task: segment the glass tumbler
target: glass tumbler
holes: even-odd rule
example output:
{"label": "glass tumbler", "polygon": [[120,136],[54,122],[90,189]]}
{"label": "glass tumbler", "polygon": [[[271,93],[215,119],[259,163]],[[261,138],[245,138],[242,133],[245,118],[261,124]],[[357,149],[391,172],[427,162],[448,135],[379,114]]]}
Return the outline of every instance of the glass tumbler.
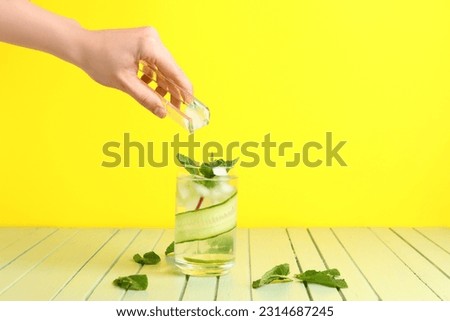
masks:
{"label": "glass tumbler", "polygon": [[216,276],[225,274],[233,267],[235,260],[236,226],[237,220],[237,177],[229,175],[217,176],[210,178],[193,175],[180,175],[177,179],[176,208],[175,221],[175,264],[185,275],[204,276]]}

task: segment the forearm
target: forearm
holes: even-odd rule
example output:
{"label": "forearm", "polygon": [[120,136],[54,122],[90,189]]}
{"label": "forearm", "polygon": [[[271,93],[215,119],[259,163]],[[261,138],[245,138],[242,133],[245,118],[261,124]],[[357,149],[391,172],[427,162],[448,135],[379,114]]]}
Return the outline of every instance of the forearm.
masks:
{"label": "forearm", "polygon": [[83,46],[86,41],[86,31],[75,21],[52,13],[38,7],[26,0],[0,0],[0,41],[38,50],[49,53],[74,64],[79,65],[82,58]]}

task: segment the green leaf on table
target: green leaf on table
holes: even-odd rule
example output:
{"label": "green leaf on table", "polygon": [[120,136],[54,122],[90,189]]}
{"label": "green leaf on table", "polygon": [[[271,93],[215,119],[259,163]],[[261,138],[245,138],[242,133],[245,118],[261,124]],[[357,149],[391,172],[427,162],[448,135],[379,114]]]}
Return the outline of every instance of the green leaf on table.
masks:
{"label": "green leaf on table", "polygon": [[153,251],[145,253],[142,257],[140,254],[136,254],[133,256],[133,260],[137,263],[144,265],[154,265],[160,262],[161,260],[159,256]]}
{"label": "green leaf on table", "polygon": [[285,263],[285,264],[278,265],[266,272],[261,278],[257,280],[252,283],[252,287],[255,288],[255,289],[267,284],[285,282],[290,282],[293,280],[288,276],[289,272],[289,264]]}
{"label": "green leaf on table", "polygon": [[177,159],[184,168],[191,174],[195,175],[199,175],[199,171],[198,167],[199,167],[198,163],[186,156],[179,153],[177,153],[176,157]]}
{"label": "green leaf on table", "polygon": [[128,290],[135,290],[139,291],[146,290],[148,285],[148,282],[147,275],[143,274],[139,275],[131,275],[123,277],[116,278],[113,282],[113,284],[123,289]]}
{"label": "green leaf on table", "polygon": [[309,270],[299,274],[294,275],[295,278],[301,281],[305,282],[318,284],[330,287],[343,288],[347,288],[348,286],[345,280],[336,278],[340,276],[340,272],[336,269],[329,269],[323,271]]}
{"label": "green leaf on table", "polygon": [[166,256],[174,252],[174,248],[175,244],[174,241],[166,248],[165,253]]}

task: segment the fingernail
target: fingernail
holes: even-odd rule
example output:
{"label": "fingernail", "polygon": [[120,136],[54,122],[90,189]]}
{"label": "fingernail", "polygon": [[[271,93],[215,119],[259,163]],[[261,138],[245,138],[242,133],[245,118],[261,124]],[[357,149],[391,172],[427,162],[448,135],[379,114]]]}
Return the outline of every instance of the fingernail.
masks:
{"label": "fingernail", "polygon": [[163,108],[160,107],[155,110],[155,114],[160,118],[164,118],[167,114],[167,111]]}

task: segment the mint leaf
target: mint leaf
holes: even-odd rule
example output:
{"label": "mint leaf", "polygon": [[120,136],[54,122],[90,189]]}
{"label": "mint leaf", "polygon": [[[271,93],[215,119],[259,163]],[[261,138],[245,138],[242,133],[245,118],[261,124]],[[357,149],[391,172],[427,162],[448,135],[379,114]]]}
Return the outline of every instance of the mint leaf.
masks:
{"label": "mint leaf", "polygon": [[206,178],[212,178],[216,175],[213,172],[213,167],[212,167],[207,163],[202,163],[199,170],[202,175]]}
{"label": "mint leaf", "polygon": [[200,167],[200,172],[204,177],[208,178],[212,178],[215,176],[213,168],[222,167],[226,169],[227,172],[236,164],[239,158],[229,161],[225,161],[222,159],[220,159],[209,162],[202,163]]}
{"label": "mint leaf", "polygon": [[186,156],[179,153],[177,153],[176,157],[177,159],[184,168],[191,174],[195,175],[199,175],[199,171],[198,167],[199,167],[198,163]]}
{"label": "mint leaf", "polygon": [[217,167],[221,167],[225,168],[227,172],[232,169],[233,166],[238,162],[239,158],[229,161],[225,161],[222,159],[220,159],[209,162],[202,163],[200,167],[200,172],[203,176],[207,178],[211,178],[215,176],[213,169]]}
{"label": "mint leaf", "polygon": [[160,262],[161,259],[160,258],[153,250],[152,252],[148,252],[143,255],[143,258],[140,254],[136,254],[133,256],[133,260],[137,263],[144,265],[154,265]]}
{"label": "mint leaf", "polygon": [[225,166],[223,167],[226,167],[227,171],[227,172],[234,167],[234,165],[238,162],[239,158],[239,157],[231,161],[225,161]]}
{"label": "mint leaf", "polygon": [[174,246],[175,243],[173,242],[166,248],[165,253],[166,256],[174,252],[174,248],[175,244]]}
{"label": "mint leaf", "polygon": [[222,159],[218,159],[216,160],[212,160],[214,161],[203,163],[213,168],[214,167],[225,167],[225,163],[227,163]]}
{"label": "mint leaf", "polygon": [[[221,159],[214,160],[210,162],[204,162],[199,166],[197,162],[186,156],[179,153],[177,153],[176,157],[179,162],[190,174],[195,175],[202,176],[209,179],[216,177],[214,172],[214,168],[220,167],[225,168],[227,172],[236,164],[239,158],[230,161],[226,161]],[[205,187],[210,188],[214,187],[218,182],[214,180],[196,180],[195,182],[198,184],[204,185]]]}
{"label": "mint leaf", "polygon": [[123,277],[120,277],[114,280],[113,283],[115,285],[126,290],[136,290],[140,291],[145,290],[147,289],[148,283],[147,275],[143,274],[145,275],[131,275]]}
{"label": "mint leaf", "polygon": [[336,277],[340,276],[340,272],[336,269],[329,269],[324,271],[308,270],[303,273],[294,275],[295,278],[301,281],[305,282],[318,284],[330,287],[343,288],[349,287],[344,279],[337,279]]}
{"label": "mint leaf", "polygon": [[252,283],[252,287],[255,289],[260,287],[266,284],[284,282],[290,282],[293,280],[292,279],[288,277],[289,271],[289,264],[285,263],[285,264],[278,265],[266,272],[261,278],[257,280]]}
{"label": "mint leaf", "polygon": [[218,182],[216,180],[212,180],[213,179],[209,180],[202,180],[194,181],[198,184],[200,184],[210,189],[217,185]]}

